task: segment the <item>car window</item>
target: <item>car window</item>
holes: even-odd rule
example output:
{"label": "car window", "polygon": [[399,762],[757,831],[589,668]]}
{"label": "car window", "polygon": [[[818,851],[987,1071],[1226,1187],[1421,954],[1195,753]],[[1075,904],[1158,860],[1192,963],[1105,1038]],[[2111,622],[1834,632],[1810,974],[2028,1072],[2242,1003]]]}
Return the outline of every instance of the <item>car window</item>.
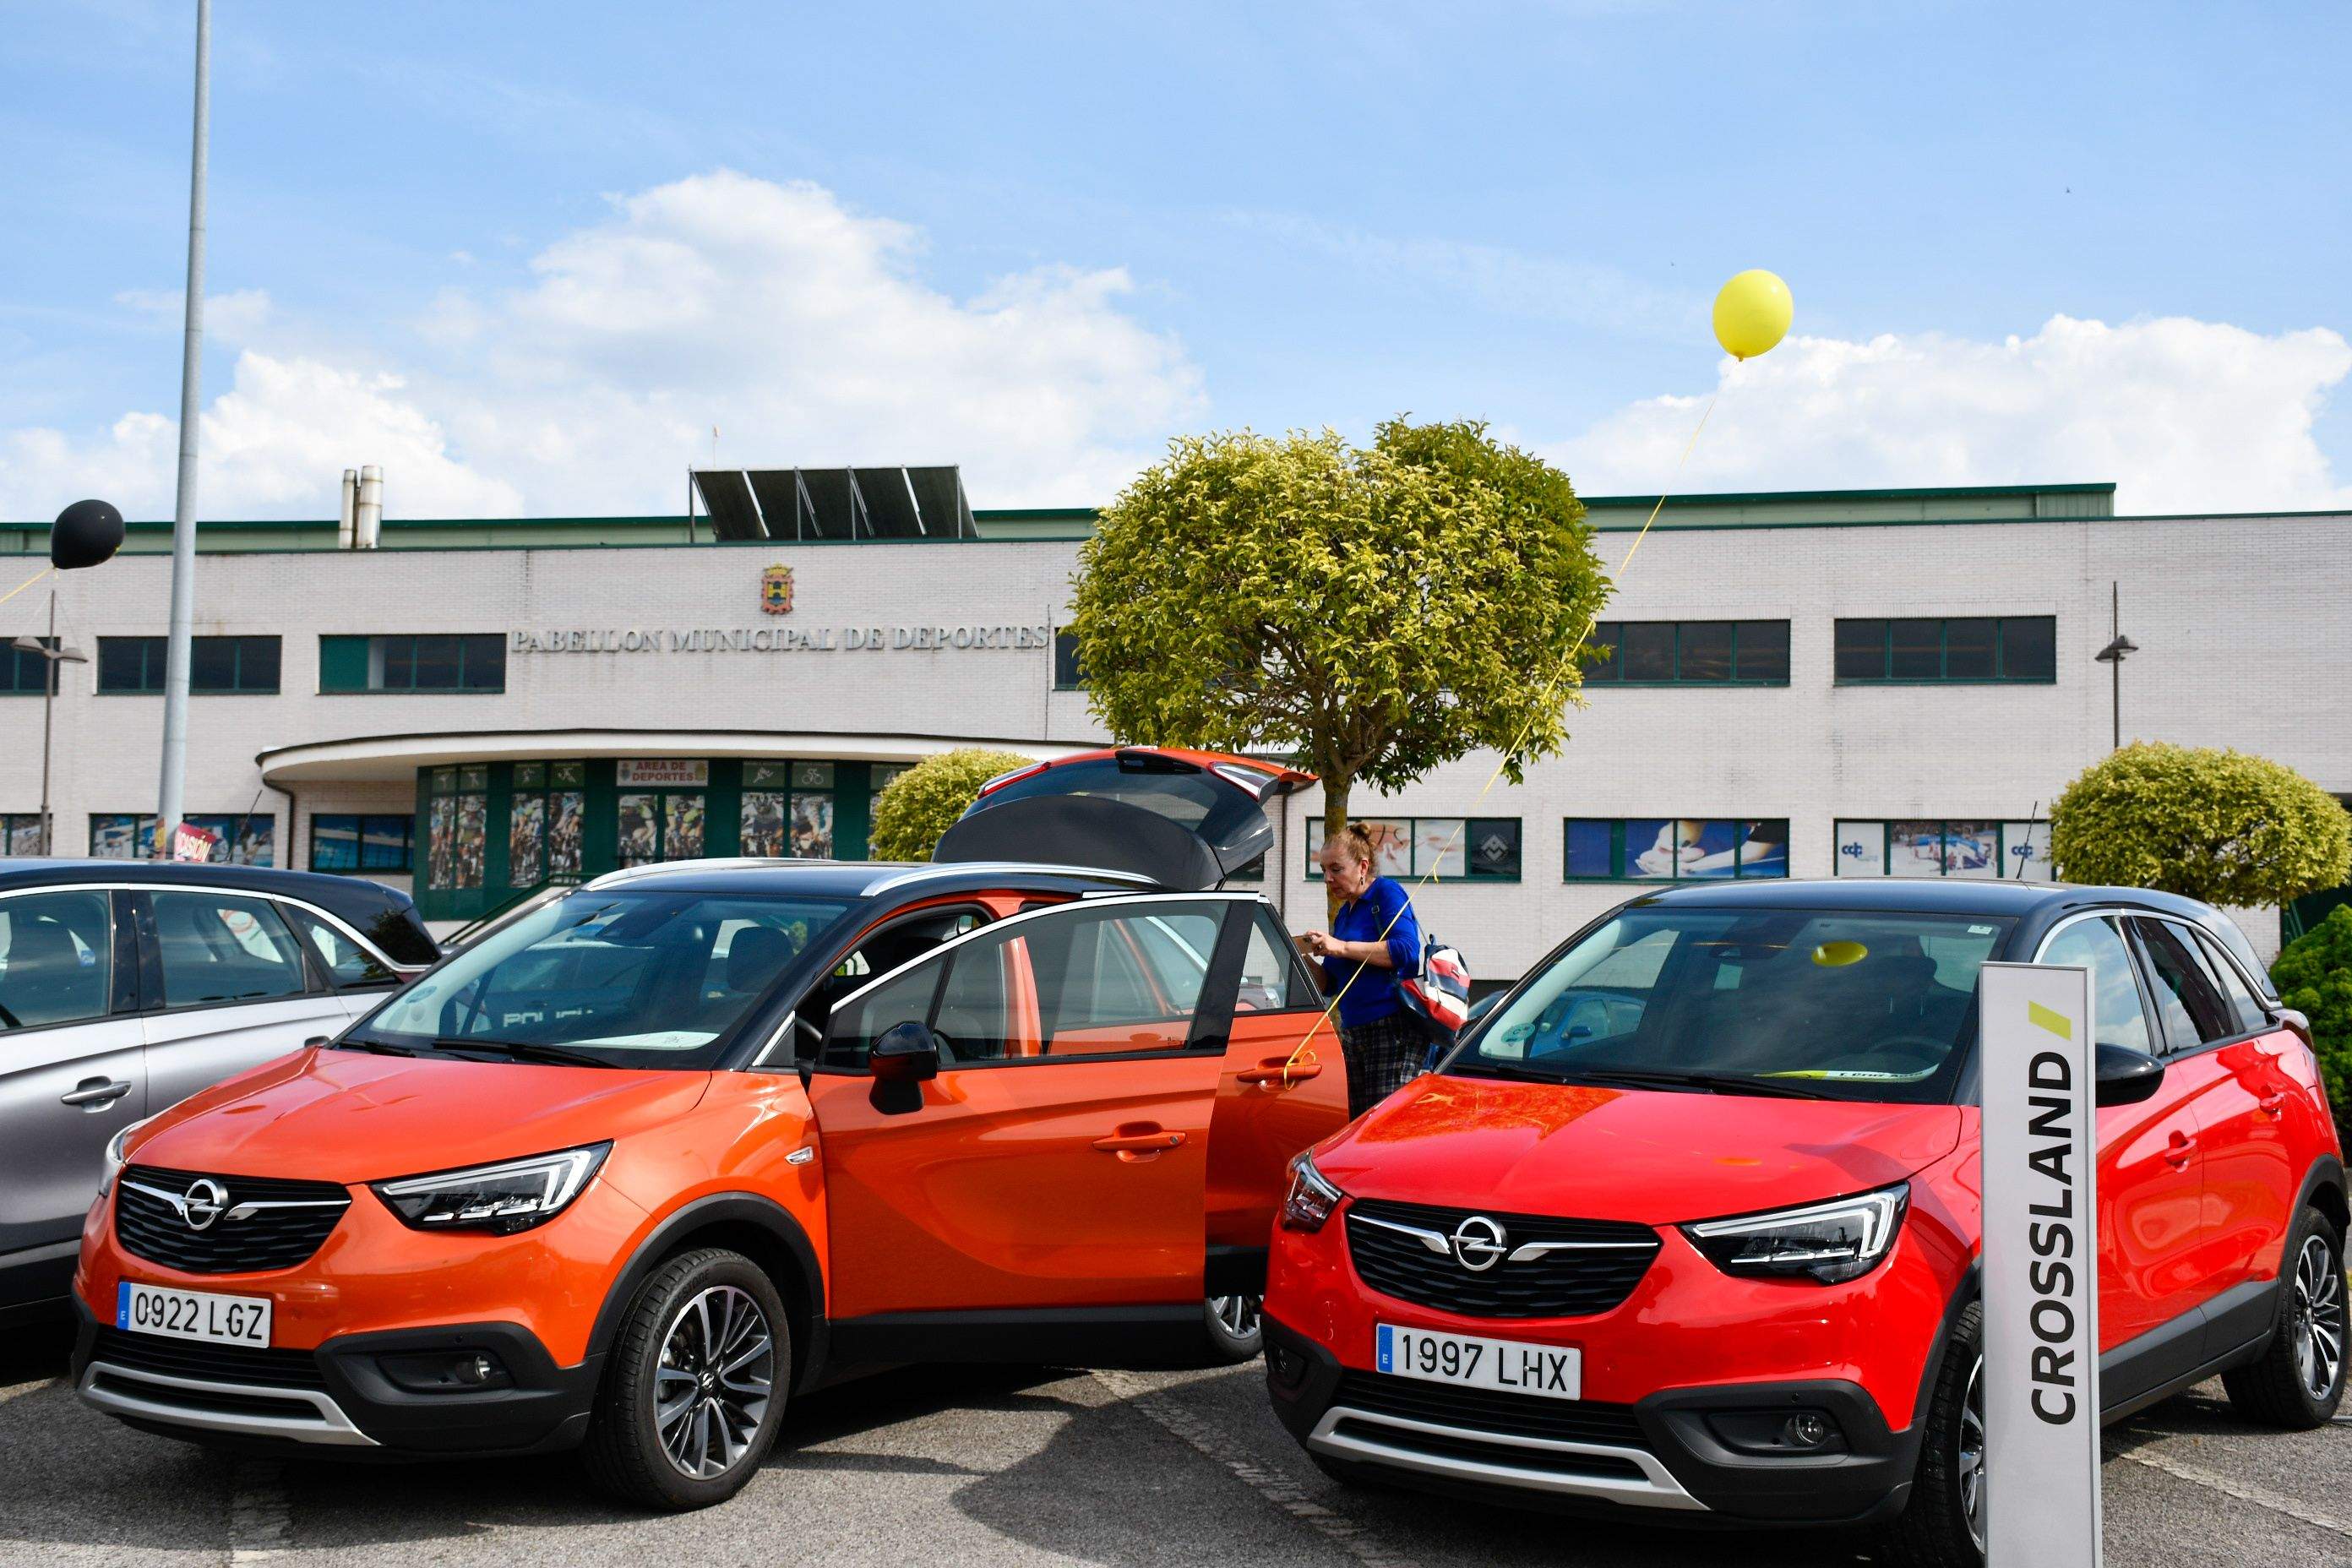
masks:
{"label": "car window", "polygon": [[2210,932],[2200,928],[2191,933],[2200,952],[2208,962],[2209,972],[2216,978],[2238,1019],[2238,1033],[2254,1033],[2271,1026],[2268,1012],[2253,994],[2237,966],[2230,961],[2223,943]]}
{"label": "car window", "polygon": [[1030,921],[1025,929],[1036,980],[1045,1055],[1180,1048],[1186,1043],[1205,974],[1205,961],[1196,967],[1178,962],[1169,946],[1175,940],[1202,956],[1212,951],[1224,905],[1206,903],[1169,910],[1081,910]]}
{"label": "car window", "polygon": [[1948,1100],[1973,1037],[1977,973],[2010,928],[2006,920],[1836,910],[1661,906],[1629,910],[1595,929],[1527,979],[1444,1071],[1609,1082],[1614,1074],[1667,1084],[1683,1078],[1711,1090],[1727,1079],[1753,1079],[1763,1094],[1784,1082],[1789,1090],[1851,1100],[1937,1103]]}
{"label": "car window", "polygon": [[2045,945],[2036,962],[2048,965],[2080,966],[2091,970],[2097,1044],[2121,1046],[2145,1053],[2156,1052],[2128,952],[2111,918],[2102,916],[2068,925]]}
{"label": "car window", "polygon": [[301,995],[308,988],[308,977],[293,937],[269,900],[210,892],[158,890],[151,894],[166,1007],[180,1007]]}
{"label": "car window", "polygon": [[98,1018],[109,1012],[112,992],[113,948],[110,899],[104,891],[70,890],[0,900],[0,1033]]}
{"label": "car window", "polygon": [[335,925],[307,910],[292,905],[280,905],[284,916],[325,968],[339,989],[386,984],[397,980],[398,975]]}
{"label": "car window", "polygon": [[2157,1007],[2170,1049],[2188,1049],[2241,1033],[2233,1011],[2200,960],[2184,942],[2179,928],[2168,921],[2142,917],[2133,921],[2150,962]]}
{"label": "car window", "polygon": [[1244,952],[1236,1003],[1239,1011],[1275,1011],[1320,1005],[1320,1000],[1301,972],[1293,944],[1272,910],[1260,905],[1255,910]]}
{"label": "car window", "polygon": [[875,1042],[891,1028],[905,1023],[929,1023],[947,965],[942,955],[886,981],[833,1008],[826,1027],[821,1061],[827,1067],[861,1070],[866,1066]]}

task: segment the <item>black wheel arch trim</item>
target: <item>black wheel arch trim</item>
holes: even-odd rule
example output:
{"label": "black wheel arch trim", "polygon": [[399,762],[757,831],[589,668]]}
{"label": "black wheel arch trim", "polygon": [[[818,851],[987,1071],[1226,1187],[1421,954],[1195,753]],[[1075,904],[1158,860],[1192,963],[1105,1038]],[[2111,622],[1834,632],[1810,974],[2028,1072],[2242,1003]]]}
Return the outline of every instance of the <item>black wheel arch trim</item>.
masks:
{"label": "black wheel arch trim", "polygon": [[774,1280],[789,1307],[799,1309],[793,1392],[803,1392],[822,1375],[829,1360],[830,1343],[823,1268],[806,1231],[789,1211],[770,1198],[749,1193],[721,1193],[698,1197],[665,1215],[632,1254],[608,1290],[591,1333],[588,1354],[600,1357],[610,1350],[632,1297],[660,1263],[703,1230],[747,1225],[773,1240],[792,1264],[794,1277]]}

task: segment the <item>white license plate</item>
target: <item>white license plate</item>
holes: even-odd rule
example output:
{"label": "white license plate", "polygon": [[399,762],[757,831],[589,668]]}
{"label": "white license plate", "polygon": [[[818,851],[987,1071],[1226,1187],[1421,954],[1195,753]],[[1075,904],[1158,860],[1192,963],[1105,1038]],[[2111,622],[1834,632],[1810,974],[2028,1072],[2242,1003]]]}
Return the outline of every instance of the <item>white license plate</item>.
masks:
{"label": "white license plate", "polygon": [[124,1281],[118,1284],[118,1330],[168,1337],[258,1347],[269,1346],[272,1300],[195,1292]]}
{"label": "white license plate", "polygon": [[1376,1363],[1380,1372],[1452,1384],[1573,1400],[1580,1397],[1580,1351],[1576,1348],[1468,1336],[1382,1324],[1376,1326]]}

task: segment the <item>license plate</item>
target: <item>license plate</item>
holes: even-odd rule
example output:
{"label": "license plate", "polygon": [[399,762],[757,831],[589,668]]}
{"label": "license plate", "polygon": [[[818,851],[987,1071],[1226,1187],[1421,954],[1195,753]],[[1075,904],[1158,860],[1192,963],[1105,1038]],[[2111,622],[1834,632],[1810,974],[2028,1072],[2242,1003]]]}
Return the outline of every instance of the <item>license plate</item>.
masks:
{"label": "license plate", "polygon": [[1580,1351],[1576,1348],[1484,1338],[1381,1324],[1376,1328],[1376,1366],[1382,1373],[1458,1385],[1573,1400],[1580,1397]]}
{"label": "license plate", "polygon": [[272,1300],[195,1292],[124,1281],[118,1285],[118,1330],[167,1337],[267,1348],[269,1343]]}

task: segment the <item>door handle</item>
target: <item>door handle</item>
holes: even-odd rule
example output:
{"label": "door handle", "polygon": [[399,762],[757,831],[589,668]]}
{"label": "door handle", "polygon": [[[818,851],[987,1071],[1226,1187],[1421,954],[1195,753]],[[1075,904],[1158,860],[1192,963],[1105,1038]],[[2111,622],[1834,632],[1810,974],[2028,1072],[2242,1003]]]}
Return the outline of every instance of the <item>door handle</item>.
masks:
{"label": "door handle", "polygon": [[2192,1157],[2195,1147],[2195,1140],[2175,1130],[2171,1134],[2163,1157],[2177,1169],[2185,1168]]}
{"label": "door handle", "polygon": [[1237,1081],[1244,1084],[1259,1085],[1301,1081],[1318,1077],[1322,1069],[1320,1063],[1311,1060],[1292,1064],[1284,1058],[1271,1058],[1255,1067],[1243,1069],[1236,1074]]}
{"label": "door handle", "polygon": [[2259,1096],[2258,1107],[2265,1115],[2277,1116],[2289,1097],[2289,1090],[2280,1089]]}
{"label": "door handle", "polygon": [[1092,1146],[1096,1150],[1126,1157],[1157,1153],[1179,1147],[1186,1142],[1188,1134],[1180,1131],[1151,1130],[1113,1134],[1094,1141]]}
{"label": "door handle", "polygon": [[85,1108],[91,1110],[100,1110],[131,1092],[134,1086],[129,1081],[94,1078],[84,1080],[74,1089],[59,1097],[60,1104]]}

